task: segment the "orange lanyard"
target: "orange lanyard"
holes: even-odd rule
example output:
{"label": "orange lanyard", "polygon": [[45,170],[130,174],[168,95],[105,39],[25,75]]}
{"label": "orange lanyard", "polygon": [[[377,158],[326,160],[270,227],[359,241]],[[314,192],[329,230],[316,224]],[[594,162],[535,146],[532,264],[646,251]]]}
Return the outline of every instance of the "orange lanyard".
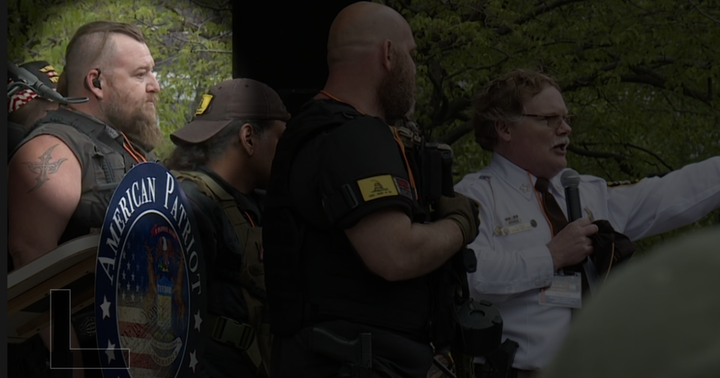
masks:
{"label": "orange lanyard", "polygon": [[320,94],[321,93],[326,96],[333,100],[352,106],[357,111],[361,114],[364,115],[368,115],[361,111],[355,106],[348,102],[342,100],[335,96],[324,90],[320,90]]}
{"label": "orange lanyard", "polygon": [[252,228],[256,227],[253,220],[252,219],[252,218],[248,212],[247,211],[243,211],[245,214],[252,227]]}
{"label": "orange lanyard", "polygon": [[124,139],[123,147],[134,159],[137,163],[146,162],[148,162],[147,161],[144,156],[135,150],[124,133],[120,132],[122,135]]}
{"label": "orange lanyard", "polygon": [[399,133],[398,135],[397,127],[391,126],[393,133],[394,139],[398,145],[401,151],[409,178],[411,187],[414,192],[414,199],[417,200],[418,196],[417,190],[412,170],[410,166],[407,158],[405,149],[404,144],[400,138]]}
{"label": "orange lanyard", "polygon": [[[129,141],[126,135],[122,131],[116,130],[122,135],[124,140],[123,144],[123,148],[130,154],[137,163],[147,162],[146,158],[141,154],[135,150]],[[75,112],[79,112],[80,111],[70,106],[66,107]]]}

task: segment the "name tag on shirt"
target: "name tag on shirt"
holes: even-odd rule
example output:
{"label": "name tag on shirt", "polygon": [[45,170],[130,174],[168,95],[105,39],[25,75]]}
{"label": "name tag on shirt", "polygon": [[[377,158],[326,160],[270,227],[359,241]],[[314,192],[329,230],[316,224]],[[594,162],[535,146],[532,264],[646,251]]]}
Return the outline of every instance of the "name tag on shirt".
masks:
{"label": "name tag on shirt", "polygon": [[533,223],[522,223],[520,224],[516,224],[511,226],[501,227],[496,227],[495,232],[497,235],[502,236],[509,235],[524,231],[530,230],[534,228]]}
{"label": "name tag on shirt", "polygon": [[575,271],[573,275],[554,275],[551,287],[541,289],[539,297],[539,304],[543,305],[558,306],[563,307],[578,308],[582,308],[582,284],[581,273]]}

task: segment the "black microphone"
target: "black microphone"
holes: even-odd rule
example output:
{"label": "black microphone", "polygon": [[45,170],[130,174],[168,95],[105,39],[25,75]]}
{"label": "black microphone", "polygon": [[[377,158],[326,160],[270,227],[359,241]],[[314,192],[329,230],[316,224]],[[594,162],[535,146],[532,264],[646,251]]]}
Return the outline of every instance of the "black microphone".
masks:
{"label": "black microphone", "polygon": [[567,205],[568,221],[572,222],[582,217],[581,206],[578,187],[580,182],[580,175],[575,170],[569,169],[564,172],[561,176],[561,183],[565,190],[566,204]]}
{"label": "black microphone", "polygon": [[26,84],[30,87],[40,96],[49,100],[60,103],[64,105],[68,104],[67,100],[53,89],[44,84],[39,78],[24,68],[14,65],[12,62],[8,61],[8,69],[13,76]]}
{"label": "black microphone", "polygon": [[[579,191],[580,175],[574,170],[568,168],[561,176],[561,184],[565,189],[565,193],[568,217],[568,221],[571,222],[581,218],[582,217],[581,206],[579,195]],[[591,293],[594,293],[599,281],[599,275],[589,255],[582,263],[584,273],[588,283],[588,287]]]}

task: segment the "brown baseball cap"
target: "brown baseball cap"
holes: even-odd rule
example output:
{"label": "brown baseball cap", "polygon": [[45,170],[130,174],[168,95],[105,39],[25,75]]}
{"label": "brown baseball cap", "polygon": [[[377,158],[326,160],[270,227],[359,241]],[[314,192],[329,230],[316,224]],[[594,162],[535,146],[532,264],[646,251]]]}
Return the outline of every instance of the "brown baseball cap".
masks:
{"label": "brown baseball cap", "polygon": [[265,84],[255,80],[244,78],[237,78],[222,82],[210,88],[209,93],[203,95],[199,106],[192,121],[170,135],[171,140],[175,143],[182,142],[194,144],[203,142],[211,138],[233,121],[238,119],[245,120],[277,120],[288,121],[290,117],[288,112],[280,97],[272,88]]}

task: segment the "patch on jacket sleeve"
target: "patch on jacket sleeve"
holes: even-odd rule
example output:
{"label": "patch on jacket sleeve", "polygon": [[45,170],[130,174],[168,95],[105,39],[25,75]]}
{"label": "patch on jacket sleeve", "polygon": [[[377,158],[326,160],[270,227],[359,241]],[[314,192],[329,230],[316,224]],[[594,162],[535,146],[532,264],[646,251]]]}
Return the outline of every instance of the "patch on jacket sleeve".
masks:
{"label": "patch on jacket sleeve", "polygon": [[364,201],[367,202],[372,200],[389,196],[398,196],[398,191],[395,182],[391,175],[383,175],[379,176],[374,176],[357,181],[359,187]]}

